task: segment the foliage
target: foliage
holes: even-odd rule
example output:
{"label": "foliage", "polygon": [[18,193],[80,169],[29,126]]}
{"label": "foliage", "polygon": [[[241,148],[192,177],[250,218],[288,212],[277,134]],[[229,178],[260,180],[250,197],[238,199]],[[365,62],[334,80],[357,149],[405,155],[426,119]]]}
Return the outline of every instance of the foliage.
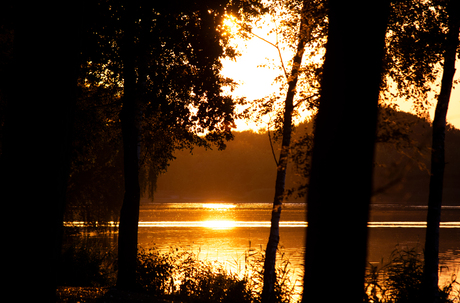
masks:
{"label": "foliage", "polygon": [[[142,190],[153,196],[158,175],[165,171],[176,149],[191,149],[195,145],[209,147],[214,144],[220,149],[225,148],[225,141],[233,138],[230,131],[233,126],[233,101],[221,91],[223,87],[235,85],[230,79],[223,78],[219,73],[222,66],[220,59],[224,57],[234,57],[238,54],[228,43],[229,37],[221,23],[224,14],[232,14],[250,21],[265,9],[258,1],[225,1],[192,3],[171,3],[159,5],[150,1],[133,1],[135,19],[134,30],[134,48],[136,76],[136,97],[140,112],[139,116],[141,156],[140,179]],[[85,2],[85,15],[81,22],[80,61],[78,88],[78,100],[75,113],[72,165],[68,195],[66,220],[117,220],[124,190],[120,124],[120,114],[124,89],[123,60],[123,40],[126,36],[126,23],[129,18],[124,0],[101,0]]]}
{"label": "foliage", "polygon": [[[402,249],[396,248],[390,256],[390,261],[388,264],[377,266],[370,264],[367,270],[365,279],[364,298],[363,302],[370,303],[414,303],[423,301],[424,293],[422,285],[423,271],[423,255],[416,248],[408,249]],[[439,289],[439,302],[453,302],[460,300],[460,293],[454,293],[454,286],[459,284],[454,276],[449,284]]]}
{"label": "foliage", "polygon": [[[136,98],[142,117],[140,117],[142,165],[143,180],[142,184],[152,192],[157,175],[166,168],[167,162],[172,159],[172,151],[177,148],[189,147],[194,144],[206,144],[205,140],[197,136],[194,126],[198,124],[197,131],[201,132],[215,125],[217,116],[222,113],[228,116],[227,124],[231,122],[231,112],[230,99],[221,97],[220,85],[228,81],[219,77],[218,72],[221,67],[218,60],[224,50],[219,44],[219,36],[215,29],[211,29],[217,20],[209,16],[203,16],[203,11],[180,11],[175,8],[170,11],[161,11],[152,3],[140,1],[132,5],[136,8],[132,13],[137,21],[134,27],[135,48],[133,52],[136,72]],[[89,14],[84,29],[82,73],[82,80],[86,85],[111,91],[113,101],[123,96],[124,77],[123,72],[123,40],[126,34],[126,25],[130,20],[122,1],[99,1],[89,3]],[[212,109],[220,114],[204,114]],[[192,107],[197,108],[196,114],[192,113]],[[209,45],[203,45],[205,39]]]}
{"label": "foliage", "polygon": [[[386,37],[385,54],[383,65],[385,77],[383,77],[381,96],[383,100],[393,100],[398,97],[414,101],[414,108],[419,114],[424,114],[430,104],[428,94],[433,91],[434,83],[438,76],[441,69],[440,63],[442,62],[447,29],[447,23],[446,0],[431,0],[427,1],[391,1],[390,13]],[[390,88],[396,88],[395,92]]]}

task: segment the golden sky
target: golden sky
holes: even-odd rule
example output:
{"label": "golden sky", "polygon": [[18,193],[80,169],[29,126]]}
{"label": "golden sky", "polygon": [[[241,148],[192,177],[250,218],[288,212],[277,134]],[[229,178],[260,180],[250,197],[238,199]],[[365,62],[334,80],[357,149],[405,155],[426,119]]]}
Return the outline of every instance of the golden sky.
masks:
{"label": "golden sky", "polygon": [[[273,93],[280,88],[276,85],[272,85],[273,81],[280,73],[280,63],[278,52],[276,48],[258,38],[255,37],[249,40],[234,39],[234,44],[238,45],[237,49],[243,54],[234,61],[228,60],[223,60],[223,66],[222,75],[233,79],[240,84],[231,94],[236,97],[246,97],[248,101],[266,96]],[[460,130],[460,83],[452,92],[447,118],[448,122]],[[238,131],[256,128],[255,124],[240,120],[236,122]],[[400,101],[398,104],[401,110],[411,112],[412,103],[405,101]],[[436,102],[434,98],[430,101],[433,105],[429,111],[431,119],[433,119]],[[456,63],[457,72],[453,79],[460,80],[460,59]],[[285,64],[290,60],[292,54],[287,53],[282,53]],[[261,34],[259,28],[259,35],[270,41],[275,41],[275,37]],[[273,68],[263,67],[259,66],[269,63]],[[265,128],[269,119],[265,120]]]}

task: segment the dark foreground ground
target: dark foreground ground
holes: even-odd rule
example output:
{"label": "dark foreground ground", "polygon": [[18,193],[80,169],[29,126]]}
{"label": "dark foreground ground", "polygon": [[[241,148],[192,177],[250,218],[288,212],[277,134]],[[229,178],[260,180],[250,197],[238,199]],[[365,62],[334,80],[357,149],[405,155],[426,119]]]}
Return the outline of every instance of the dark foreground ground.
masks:
{"label": "dark foreground ground", "polygon": [[168,303],[173,301],[158,301],[158,299],[152,296],[146,294],[122,291],[107,287],[59,287],[57,290],[57,303],[113,303],[124,302],[128,303],[149,302],[161,302]]}

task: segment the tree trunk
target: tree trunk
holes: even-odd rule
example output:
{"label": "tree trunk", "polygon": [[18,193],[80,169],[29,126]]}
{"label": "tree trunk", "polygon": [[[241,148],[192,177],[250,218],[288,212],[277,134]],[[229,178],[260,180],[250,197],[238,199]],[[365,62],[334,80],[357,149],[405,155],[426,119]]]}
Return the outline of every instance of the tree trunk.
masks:
{"label": "tree trunk", "polygon": [[[20,294],[22,301],[31,302],[38,299],[47,302],[54,302],[57,283],[57,268],[61,250],[62,226],[66,192],[70,166],[70,148],[74,108],[76,101],[78,54],[78,19],[81,15],[75,2],[71,1],[57,7],[48,3],[30,3],[26,6],[15,3],[13,60],[9,86],[1,94],[7,104],[4,115],[6,120],[3,131],[0,167],[0,191],[2,204],[7,208],[3,213],[10,218],[6,220],[9,229],[6,233],[7,240],[4,246],[6,264],[5,273],[8,292]],[[30,285],[30,289],[24,293],[24,282]],[[24,238],[24,231],[32,232],[30,237]]]}
{"label": "tree trunk", "polygon": [[118,266],[117,287],[121,289],[131,290],[135,288],[137,259],[138,229],[140,198],[139,173],[139,153],[138,148],[139,140],[138,113],[139,112],[136,95],[136,82],[135,63],[134,40],[134,32],[135,22],[133,16],[135,6],[129,1],[126,6],[125,27],[122,50],[124,87],[123,104],[120,117],[122,130],[123,146],[125,190],[123,202],[120,214],[118,249]]}
{"label": "tree trunk", "polygon": [[276,281],[276,272],[275,268],[276,262],[276,254],[279,242],[279,223],[281,214],[282,204],[284,197],[286,172],[288,161],[291,137],[292,129],[292,116],[294,108],[293,104],[299,72],[305,48],[305,45],[309,38],[309,31],[311,30],[308,26],[308,21],[305,13],[308,8],[308,1],[303,1],[303,14],[300,27],[298,44],[296,53],[293,59],[293,66],[290,79],[288,81],[288,89],[285,101],[285,107],[283,125],[282,145],[277,166],[277,172],[275,186],[275,192],[272,213],[269,239],[267,244],[264,265],[264,281],[262,295],[262,302],[275,302],[275,294],[274,289]]}
{"label": "tree trunk", "polygon": [[452,87],[455,70],[456,49],[459,42],[458,38],[460,22],[460,6],[458,1],[451,1],[448,6],[449,24],[449,29],[444,56],[444,62],[441,89],[436,108],[433,122],[432,131],[431,170],[429,189],[429,194],[425,250],[424,255],[425,259],[424,270],[424,288],[427,293],[425,297],[427,303],[438,302],[439,298],[438,291],[438,269],[439,261],[438,257],[439,249],[439,229],[441,218],[441,213],[445,159],[445,141],[446,119]]}
{"label": "tree trunk", "polygon": [[320,104],[317,116],[309,187],[307,199],[307,229],[303,302],[328,302],[344,300],[351,302],[361,302],[363,298],[364,275],[367,247],[367,223],[372,190],[372,178],[378,102],[385,34],[389,8],[389,1],[374,1],[371,6],[365,1],[354,2],[340,1],[329,1],[329,28],[322,82]]}

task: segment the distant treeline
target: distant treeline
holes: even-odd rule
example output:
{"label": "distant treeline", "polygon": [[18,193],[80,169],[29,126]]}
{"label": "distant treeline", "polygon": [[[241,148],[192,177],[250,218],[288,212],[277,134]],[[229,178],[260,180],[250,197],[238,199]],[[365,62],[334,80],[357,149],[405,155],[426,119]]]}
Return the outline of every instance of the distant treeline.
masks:
{"label": "distant treeline", "polygon": [[[235,132],[235,139],[227,143],[227,148],[223,151],[195,148],[191,154],[188,150],[175,152],[176,159],[169,165],[167,172],[159,177],[153,202],[234,201],[257,202],[272,202],[274,193],[276,166],[270,146],[268,133]],[[428,200],[429,167],[430,163],[431,130],[429,122],[407,113],[386,109],[389,113],[380,121],[379,142],[376,147],[373,203],[426,205]],[[460,130],[450,127],[446,135],[446,166],[444,188],[444,205],[460,205],[460,158]],[[286,188],[294,188],[305,182],[291,161],[288,168]],[[297,126],[295,138],[299,138],[306,130],[311,131],[312,127],[311,122]],[[306,198],[300,197],[295,192],[287,200],[294,202],[304,202]],[[353,172],[340,173],[353,179]],[[274,144],[274,150],[278,155],[278,145]],[[391,129],[393,125],[398,125],[397,130]],[[142,202],[152,202],[147,197]],[[347,200],[352,200],[352,197],[343,197]],[[353,146],[344,146],[343,148],[353,148]],[[332,191],[335,184],[330,184]]]}
{"label": "distant treeline", "polygon": [[[192,152],[185,150],[175,152],[176,159],[171,162],[166,173],[159,176],[153,199],[146,193],[140,203],[163,202],[192,202],[213,201],[272,202],[274,194],[276,166],[267,133],[246,132],[236,132],[234,140],[227,142],[227,148],[223,151],[194,148]],[[382,112],[379,124],[378,141],[376,148],[373,202],[383,204],[427,205],[430,161],[431,131],[430,123],[413,115],[385,108]],[[123,181],[121,165],[121,153],[114,154],[115,147],[94,143],[91,147],[93,165],[84,166],[78,161],[70,180],[65,220],[83,220],[87,221],[104,220],[117,220],[123,197]],[[444,185],[444,205],[460,205],[460,130],[450,127],[446,135],[446,167]],[[296,189],[307,181],[303,172],[298,170],[293,160],[288,165],[286,189]],[[311,122],[299,125],[295,128],[294,141],[298,140],[307,132],[311,134],[313,127]],[[294,190],[288,198],[289,202],[305,202],[305,197],[299,197],[299,191]],[[353,171],[349,172],[336,172],[353,179]],[[279,153],[279,145],[275,142],[273,146],[275,154]],[[343,197],[344,201],[351,201],[354,197]],[[344,150],[354,146],[343,146]],[[349,136],[359,136],[358,132]],[[329,185],[334,191],[334,184]],[[114,141],[113,145],[120,144]],[[302,160],[307,158],[301,155]]]}

